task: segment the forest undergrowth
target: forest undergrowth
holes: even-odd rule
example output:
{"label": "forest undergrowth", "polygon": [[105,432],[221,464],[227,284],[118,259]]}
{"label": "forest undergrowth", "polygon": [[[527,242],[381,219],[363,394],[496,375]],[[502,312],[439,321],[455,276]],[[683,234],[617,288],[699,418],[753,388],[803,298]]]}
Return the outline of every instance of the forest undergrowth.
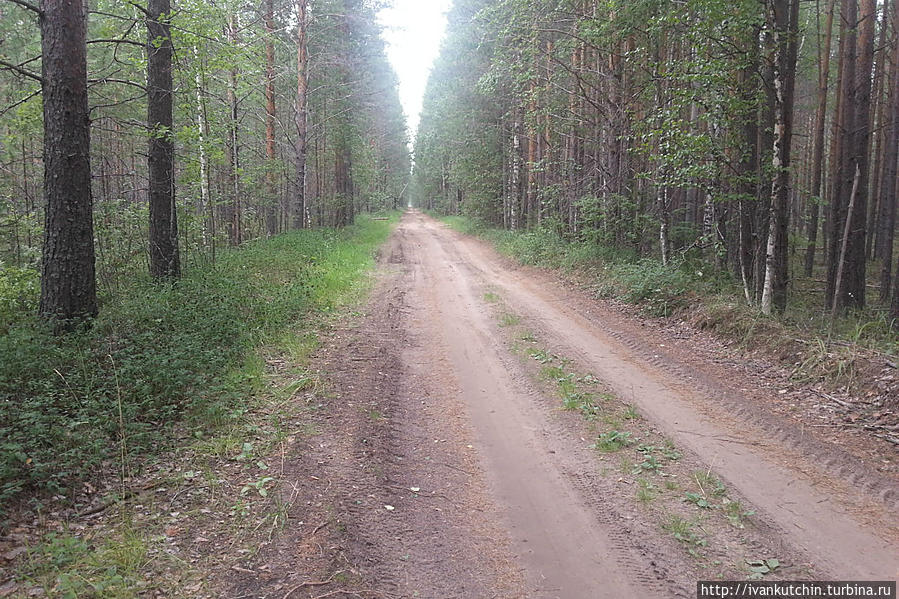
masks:
{"label": "forest undergrowth", "polygon": [[260,351],[291,347],[309,319],[346,304],[363,292],[376,248],[386,239],[397,215],[385,221],[360,216],[356,225],[341,230],[325,229],[294,231],[221,253],[215,264],[190,270],[175,284],[154,283],[148,277],[124,283],[106,301],[93,326],[57,337],[35,314],[37,295],[36,276],[22,271],[0,281],[0,499],[0,525],[4,525],[12,505],[40,512],[48,501],[55,505],[71,502],[76,489],[104,477],[128,478],[141,463],[170,449],[175,438],[184,438],[184,428],[197,441],[244,417],[254,393],[263,384],[265,364]]}
{"label": "forest undergrowth", "polygon": [[[742,349],[760,350],[789,365],[797,382],[822,381],[830,387],[858,393],[874,382],[872,374],[885,366],[895,371],[899,354],[899,323],[890,321],[885,311],[869,308],[862,311],[851,311],[832,321],[823,305],[823,290],[814,277],[794,279],[790,304],[783,316],[767,316],[745,302],[740,284],[729,271],[717,268],[711,258],[682,253],[666,267],[657,259],[587,241],[570,241],[545,228],[526,231],[509,231],[493,228],[466,216],[441,217],[452,229],[486,239],[502,253],[524,264],[560,271],[589,287],[598,296],[617,299],[638,307],[643,314],[661,318],[674,316],[715,334]],[[802,267],[798,262],[793,271],[800,272]]]}

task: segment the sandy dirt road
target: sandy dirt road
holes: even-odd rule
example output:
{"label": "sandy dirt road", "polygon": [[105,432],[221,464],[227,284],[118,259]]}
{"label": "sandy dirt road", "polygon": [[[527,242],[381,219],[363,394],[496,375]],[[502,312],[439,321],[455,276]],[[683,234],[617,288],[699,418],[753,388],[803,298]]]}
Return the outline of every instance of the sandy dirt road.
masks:
{"label": "sandy dirt road", "polygon": [[[379,282],[362,324],[339,333],[327,367],[333,373],[341,413],[331,417],[316,458],[305,457],[318,479],[328,479],[328,492],[319,494],[337,515],[343,535],[329,540],[342,561],[351,565],[371,596],[432,597],[637,598],[694,597],[696,580],[717,574],[746,577],[745,559],[778,556],[783,578],[894,580],[899,576],[899,487],[894,479],[854,460],[807,431],[800,431],[764,411],[764,395],[748,381],[714,365],[695,363],[688,348],[671,348],[667,339],[534,271],[515,268],[482,242],[453,232],[420,212],[409,211],[382,252]],[[496,297],[517,325],[640,410],[648,432],[670,439],[684,454],[681,467],[715,474],[753,516],[748,526],[731,530],[700,519],[699,527],[712,542],[700,551],[685,550],[683,535],[674,539],[658,515],[665,507],[645,508],[634,500],[634,477],[612,469],[592,446],[596,430],[559,406],[519,356],[509,330],[497,318]],[[294,531],[262,556],[289,568],[283,557],[310,543],[308,532]],[[254,585],[245,579],[237,585],[243,592]],[[254,596],[270,597],[257,586]]]}

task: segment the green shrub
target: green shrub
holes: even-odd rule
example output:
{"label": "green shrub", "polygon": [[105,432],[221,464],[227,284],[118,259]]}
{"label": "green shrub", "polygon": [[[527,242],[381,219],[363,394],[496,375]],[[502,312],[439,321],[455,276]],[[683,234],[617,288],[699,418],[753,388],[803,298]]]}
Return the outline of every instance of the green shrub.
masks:
{"label": "green shrub", "polygon": [[5,332],[12,323],[23,315],[36,310],[39,297],[39,278],[37,270],[8,266],[0,262],[0,333]]}

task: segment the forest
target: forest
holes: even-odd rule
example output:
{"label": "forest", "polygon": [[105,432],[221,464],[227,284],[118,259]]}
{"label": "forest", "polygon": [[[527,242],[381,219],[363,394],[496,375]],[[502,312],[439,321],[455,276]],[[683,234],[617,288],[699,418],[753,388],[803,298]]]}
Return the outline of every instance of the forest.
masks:
{"label": "forest", "polygon": [[899,57],[896,34],[899,5],[889,0],[817,0],[563,1],[459,0],[451,12],[447,36],[427,88],[421,124],[415,140],[414,186],[424,207],[448,214],[466,214],[507,230],[548,231],[561,238],[659,260],[673,269],[699,262],[734,279],[747,303],[770,315],[798,305],[832,317],[866,310],[872,319],[893,323],[899,316],[899,282],[895,270],[897,144],[899,140]]}
{"label": "forest", "polygon": [[[90,197],[95,213],[97,276],[102,289],[126,269],[145,266],[157,276],[177,275],[176,253],[188,264],[214,260],[216,249],[297,227],[351,224],[354,211],[397,206],[409,168],[404,117],[370,2],[319,2],[313,7],[269,0],[258,5],[153,2],[145,6],[100,3],[86,11],[86,31],[71,32],[81,17],[73,7],[38,6],[13,0],[3,4],[2,105],[2,258],[6,266],[28,270],[37,266],[44,238],[42,168],[61,132],[76,125],[42,118],[42,114],[57,115],[68,102],[84,103],[70,118],[74,124],[89,122]],[[152,237],[154,252],[146,252],[146,236]],[[56,85],[81,88],[54,92]]]}
{"label": "forest", "polygon": [[[393,211],[403,199],[411,165],[406,123],[376,17],[377,3],[360,0],[229,2],[32,2],[17,0],[0,3],[0,400],[0,505],[26,491],[60,489],[114,453],[126,431],[132,440],[127,452],[138,455],[161,441],[154,435],[186,415],[223,410],[241,385],[213,383],[242,365],[253,347],[310,308],[329,304],[352,280],[380,230],[369,219],[353,230],[356,214]],[[290,241],[264,242],[284,233]]]}

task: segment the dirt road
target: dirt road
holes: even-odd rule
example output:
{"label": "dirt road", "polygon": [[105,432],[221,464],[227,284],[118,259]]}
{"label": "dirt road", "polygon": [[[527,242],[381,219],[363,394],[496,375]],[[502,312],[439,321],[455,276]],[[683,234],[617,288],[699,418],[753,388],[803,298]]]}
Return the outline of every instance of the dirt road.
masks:
{"label": "dirt road", "polygon": [[[304,459],[319,479],[330,483],[300,510],[332,513],[341,531],[316,544],[330,547],[332,569],[343,563],[356,577],[356,596],[598,598],[694,597],[696,580],[717,577],[745,579],[757,560],[777,558],[769,578],[801,578],[893,580],[899,576],[899,487],[894,477],[869,466],[765,408],[773,391],[740,374],[701,360],[688,344],[612,310],[534,270],[516,268],[482,242],[453,232],[421,213],[407,213],[382,254],[379,282],[362,322],[335,334],[328,366],[336,389],[321,440]],[[575,410],[564,410],[539,362],[562,367],[568,380],[597,387],[598,407],[585,419]],[[290,569],[283,555],[300,553],[322,532],[305,528],[289,534],[260,558]],[[604,454],[593,448],[594,441],[627,426],[633,441]],[[245,579],[237,585],[245,596],[283,596],[284,580],[274,594]]]}

